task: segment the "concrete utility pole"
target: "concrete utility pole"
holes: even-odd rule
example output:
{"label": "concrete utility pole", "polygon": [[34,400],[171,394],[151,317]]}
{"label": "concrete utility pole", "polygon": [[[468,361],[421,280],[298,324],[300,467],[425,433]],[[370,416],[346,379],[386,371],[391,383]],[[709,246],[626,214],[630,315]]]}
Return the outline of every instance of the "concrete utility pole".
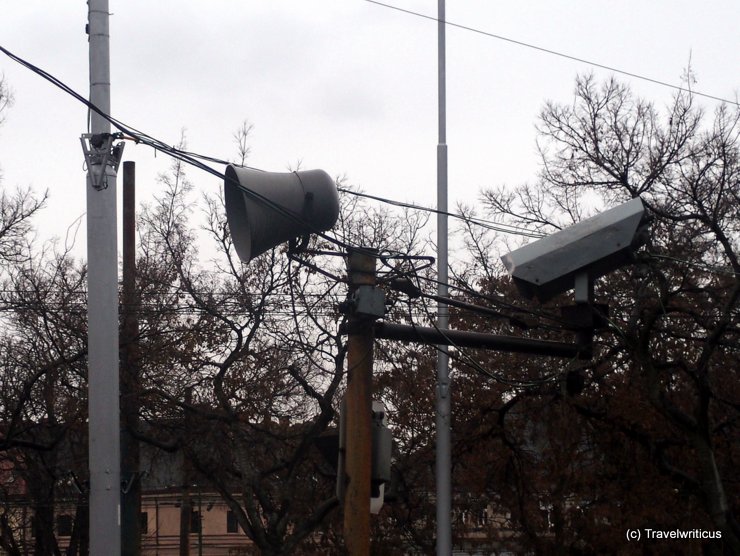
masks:
{"label": "concrete utility pole", "polygon": [[[373,329],[373,318],[351,312],[349,323],[347,366],[348,381],[346,396],[346,445],[345,468],[347,480],[344,502],[344,539],[350,556],[368,556],[370,552],[370,499],[371,495],[372,411]],[[365,251],[351,251],[348,255],[348,272],[351,297],[362,286],[376,286],[376,256]]]}
{"label": "concrete utility pole", "polygon": [[[86,188],[87,200],[88,284],[88,345],[89,371],[88,375],[90,500],[89,505],[90,554],[116,556],[120,555],[120,494],[121,490],[120,471],[119,354],[117,229],[116,216],[116,177],[117,163],[120,159],[120,146],[112,153],[109,122],[92,110],[90,116],[90,136],[83,136],[88,172]],[[109,13],[108,0],[89,0],[88,28],[89,42],[90,102],[105,114],[110,114]],[[90,139],[90,150],[86,148],[86,139]]]}
{"label": "concrete utility pole", "polygon": [[[450,421],[451,405],[450,398],[449,359],[446,346],[438,345],[436,408],[436,499],[437,535],[436,544],[438,556],[449,556],[452,552],[451,529],[451,444]],[[439,135],[437,150],[437,237],[438,259],[438,297],[444,298],[448,297],[448,225],[446,213],[448,209],[448,177],[446,131],[446,57],[445,34],[445,0],[438,0],[438,105],[439,117],[438,121]],[[444,330],[448,329],[449,315],[447,304],[438,303],[437,328]]]}

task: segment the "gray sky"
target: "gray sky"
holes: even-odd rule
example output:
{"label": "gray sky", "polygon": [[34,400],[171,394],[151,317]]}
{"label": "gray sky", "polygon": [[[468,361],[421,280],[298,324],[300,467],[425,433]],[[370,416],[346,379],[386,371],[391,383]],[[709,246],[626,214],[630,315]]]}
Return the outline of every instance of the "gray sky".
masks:
{"label": "gray sky", "polygon": [[[190,150],[226,159],[236,156],[232,135],[245,117],[254,124],[249,165],[280,172],[301,159],[303,169],[321,168],[333,175],[343,174],[370,194],[432,206],[436,203],[437,83],[437,23],[361,0],[200,0],[111,0],[112,112],[115,117],[166,142],[175,143],[185,127]],[[699,91],[733,101],[740,90],[740,3],[736,0],[621,0],[520,1],[447,0],[448,21],[678,85],[690,58]],[[603,79],[612,73],[451,26],[447,30],[449,180],[451,207],[459,200],[475,204],[480,188],[533,180],[538,170],[534,123],[545,100],[570,102],[576,73],[591,72]],[[40,237],[63,236],[68,226],[85,211],[83,159],[78,137],[86,130],[86,108],[0,53],[0,70],[15,94],[15,104],[0,132],[0,165],[5,189],[24,186],[50,190],[49,207],[38,221]],[[44,69],[87,97],[88,83],[87,4],[83,1],[4,0],[1,5],[0,45]],[[167,168],[170,159],[146,147],[127,144],[124,159],[136,161],[140,200],[157,190],[156,175]],[[622,76],[638,94],[662,106],[671,102],[672,89]],[[387,0],[389,4],[436,17],[436,0]],[[200,192],[222,186],[211,176],[194,169],[189,174]],[[698,101],[709,113],[720,103],[699,97]],[[84,253],[84,225],[76,241],[80,254]]]}

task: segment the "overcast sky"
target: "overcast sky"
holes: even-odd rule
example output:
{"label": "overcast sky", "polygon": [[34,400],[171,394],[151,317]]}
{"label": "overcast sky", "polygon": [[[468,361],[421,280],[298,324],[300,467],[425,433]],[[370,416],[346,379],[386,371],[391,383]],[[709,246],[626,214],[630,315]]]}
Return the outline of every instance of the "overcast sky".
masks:
{"label": "overcast sky", "polygon": [[[175,143],[185,127],[190,150],[222,158],[234,158],[233,133],[245,117],[254,124],[249,165],[280,172],[301,159],[303,169],[321,168],[333,175],[345,174],[351,182],[371,194],[432,206],[436,203],[437,86],[437,23],[362,0],[111,0],[112,112],[115,117],[166,142]],[[678,85],[690,58],[698,91],[733,101],[740,91],[740,3],[736,0],[567,0],[447,0],[447,21]],[[538,170],[534,125],[545,100],[570,102],[576,74],[590,72],[604,79],[613,73],[455,27],[447,27],[447,113],[450,207],[458,201],[474,203],[481,188],[533,180]],[[0,164],[5,189],[23,185],[50,192],[49,208],[39,222],[41,237],[64,236],[66,228],[85,211],[83,159],[78,136],[86,130],[86,108],[0,53],[0,71],[14,92],[15,102],[0,133]],[[85,1],[5,0],[0,5],[0,45],[48,71],[87,97],[88,87],[87,5]],[[127,144],[124,159],[136,161],[139,199],[157,191],[156,175],[167,168],[170,160],[146,147]],[[663,107],[675,90],[622,75],[636,93]],[[393,5],[436,17],[436,0],[386,0]],[[189,174],[199,191],[219,189],[218,179],[194,169]],[[711,112],[719,102],[701,98],[697,100]],[[83,230],[76,241],[84,254]]]}

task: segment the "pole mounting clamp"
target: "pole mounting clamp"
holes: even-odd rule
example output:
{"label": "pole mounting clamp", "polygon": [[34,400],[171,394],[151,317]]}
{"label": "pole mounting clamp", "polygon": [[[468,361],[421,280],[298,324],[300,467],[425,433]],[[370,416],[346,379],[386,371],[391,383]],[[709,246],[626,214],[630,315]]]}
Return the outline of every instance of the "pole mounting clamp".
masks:
{"label": "pole mounting clamp", "polygon": [[91,183],[95,190],[100,191],[108,188],[108,177],[115,177],[119,168],[125,144],[123,141],[113,144],[114,140],[123,137],[120,133],[114,134],[104,133],[102,134],[83,134],[80,139]]}

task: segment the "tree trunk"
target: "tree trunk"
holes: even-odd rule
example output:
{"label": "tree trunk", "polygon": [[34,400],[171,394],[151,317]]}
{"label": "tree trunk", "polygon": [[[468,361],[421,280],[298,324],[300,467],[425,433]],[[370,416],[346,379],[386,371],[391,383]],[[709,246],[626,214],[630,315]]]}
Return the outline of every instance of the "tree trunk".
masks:
{"label": "tree trunk", "polygon": [[77,502],[75,515],[74,526],[68,547],[66,552],[67,556],[87,556],[88,552],[88,538],[89,518],[88,511],[89,509],[88,500],[85,494],[80,494]]}
{"label": "tree trunk", "polygon": [[179,548],[179,556],[190,556],[190,543],[189,539],[190,533],[190,528],[192,516],[192,506],[189,485],[185,484],[183,488],[182,501],[180,513],[180,525]]}
{"label": "tree trunk", "polygon": [[22,554],[18,546],[14,536],[15,532],[9,522],[7,514],[3,513],[0,517],[0,547],[10,556],[21,556]]}
{"label": "tree trunk", "polygon": [[699,458],[701,478],[701,486],[704,494],[706,508],[716,529],[722,532],[722,542],[734,554],[740,554],[740,540],[731,521],[732,519],[723,484],[711,444],[703,434],[697,434],[691,437]]}
{"label": "tree trunk", "polygon": [[60,553],[56,541],[54,530],[54,497],[51,495],[37,501],[34,514],[33,523],[34,539],[34,554],[43,555],[59,555]]}

